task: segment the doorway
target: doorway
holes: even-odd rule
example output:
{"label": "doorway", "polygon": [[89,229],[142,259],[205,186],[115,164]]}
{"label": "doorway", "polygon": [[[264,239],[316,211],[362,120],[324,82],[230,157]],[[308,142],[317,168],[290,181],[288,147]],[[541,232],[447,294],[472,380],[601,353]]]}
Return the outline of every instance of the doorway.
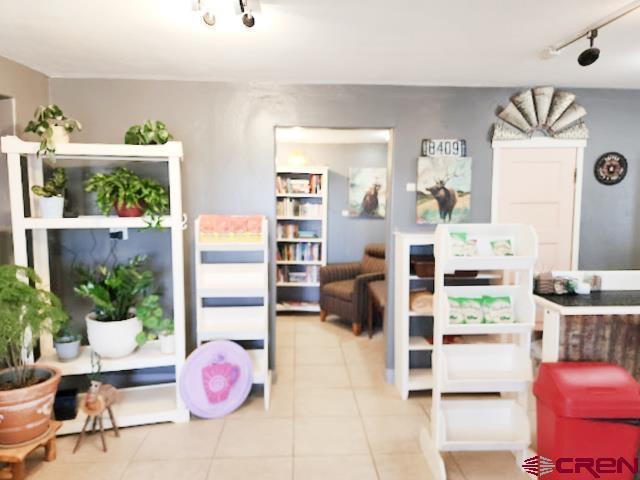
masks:
{"label": "doorway", "polygon": [[[0,264],[11,263],[13,259],[11,233],[11,217],[8,187],[8,179],[7,164],[5,156],[1,154],[0,165]],[[10,135],[16,135],[15,99],[0,96],[0,137]]]}

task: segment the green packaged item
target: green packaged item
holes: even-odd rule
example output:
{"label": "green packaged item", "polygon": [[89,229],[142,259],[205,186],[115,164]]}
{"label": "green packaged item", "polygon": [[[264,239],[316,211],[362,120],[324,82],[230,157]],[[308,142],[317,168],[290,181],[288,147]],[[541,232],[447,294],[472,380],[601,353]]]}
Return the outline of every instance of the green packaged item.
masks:
{"label": "green packaged item", "polygon": [[464,314],[462,300],[461,298],[453,297],[448,297],[449,309],[449,324],[460,324],[464,323]]}
{"label": "green packaged item", "polygon": [[486,323],[514,323],[514,314],[513,305],[510,297],[506,296],[495,297],[485,296],[483,297],[484,315],[484,319]]}
{"label": "green packaged item", "polygon": [[491,241],[490,240],[490,244],[493,254],[497,256],[512,256],[514,255],[512,243],[510,239],[496,239]]}
{"label": "green packaged item", "polygon": [[467,234],[463,232],[450,232],[451,244],[451,248],[453,256],[466,256],[466,250]]}
{"label": "green packaged item", "polygon": [[483,303],[483,298],[461,298],[462,307],[464,315],[464,323],[471,324],[477,324],[482,323],[484,318]]}

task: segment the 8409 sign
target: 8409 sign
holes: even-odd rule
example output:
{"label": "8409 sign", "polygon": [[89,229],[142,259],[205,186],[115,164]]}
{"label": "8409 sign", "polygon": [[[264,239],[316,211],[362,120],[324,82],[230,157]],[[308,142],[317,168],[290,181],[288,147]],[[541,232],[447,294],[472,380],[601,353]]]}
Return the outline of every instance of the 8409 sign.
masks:
{"label": "8409 sign", "polygon": [[438,157],[443,156],[466,157],[467,153],[466,141],[463,139],[424,139],[422,142],[422,157]]}

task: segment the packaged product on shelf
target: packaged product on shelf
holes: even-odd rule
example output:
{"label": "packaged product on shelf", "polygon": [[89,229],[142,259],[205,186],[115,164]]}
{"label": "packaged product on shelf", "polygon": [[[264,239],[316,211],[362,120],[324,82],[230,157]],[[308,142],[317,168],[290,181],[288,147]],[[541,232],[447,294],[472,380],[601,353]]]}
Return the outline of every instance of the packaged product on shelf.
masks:
{"label": "packaged product on shelf", "polygon": [[464,323],[473,324],[477,324],[482,323],[484,318],[483,303],[483,298],[462,298],[460,299],[464,316]]}
{"label": "packaged product on shelf", "polygon": [[457,256],[465,256],[465,250],[467,238],[467,234],[463,232],[451,232],[450,235],[452,255]]}
{"label": "packaged product on shelf", "polygon": [[462,299],[457,297],[448,297],[449,307],[449,324],[460,324],[464,323],[464,312],[462,303]]}
{"label": "packaged product on shelf", "polygon": [[484,317],[486,323],[514,323],[514,314],[513,305],[510,297],[508,296],[493,297],[489,296],[483,297]]}
{"label": "packaged product on shelf", "polygon": [[465,254],[463,255],[471,257],[479,255],[478,254],[478,240],[474,238],[467,238],[464,249]]}
{"label": "packaged product on shelf", "polygon": [[514,254],[512,242],[508,237],[503,239],[495,239],[490,241],[490,244],[493,255],[500,256],[513,256]]}

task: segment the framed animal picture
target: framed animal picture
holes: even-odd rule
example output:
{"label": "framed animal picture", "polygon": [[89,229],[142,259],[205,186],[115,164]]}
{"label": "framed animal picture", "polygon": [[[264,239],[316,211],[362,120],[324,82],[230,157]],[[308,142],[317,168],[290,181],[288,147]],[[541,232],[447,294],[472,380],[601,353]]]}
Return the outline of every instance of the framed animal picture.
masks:
{"label": "framed animal picture", "polygon": [[386,200],[387,190],[386,177],[387,173],[386,168],[357,167],[359,168],[349,168],[349,212],[351,217],[355,217],[381,219],[385,218],[386,212]]}
{"label": "framed animal picture", "polygon": [[419,157],[418,162],[418,170],[416,196],[416,211],[418,224],[456,223],[467,223],[470,219],[471,195],[471,157],[465,157],[436,156],[437,157]]}

